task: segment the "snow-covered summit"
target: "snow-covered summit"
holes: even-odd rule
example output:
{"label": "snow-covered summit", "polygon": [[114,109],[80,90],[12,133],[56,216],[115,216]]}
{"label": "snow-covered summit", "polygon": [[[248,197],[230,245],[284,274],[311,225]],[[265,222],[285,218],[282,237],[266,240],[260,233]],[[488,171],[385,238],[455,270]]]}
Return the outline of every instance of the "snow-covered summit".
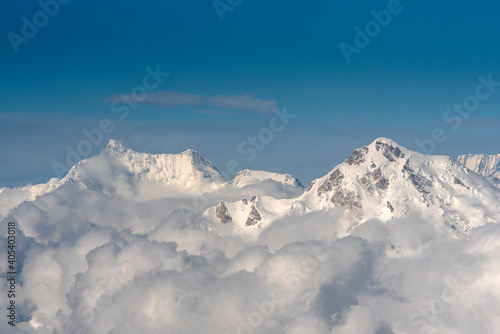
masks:
{"label": "snow-covered summit", "polygon": [[[30,185],[12,189],[2,188],[2,193],[17,200],[9,200],[0,213],[0,215],[4,214],[12,208],[25,201],[33,201],[38,197],[51,192],[64,185],[70,184],[79,189],[96,190],[110,195],[116,191],[117,184],[126,184],[132,189],[137,186],[137,182],[144,181],[150,181],[156,184],[175,187],[181,191],[200,193],[217,189],[228,183],[211,162],[207,160],[195,151],[190,149],[177,154],[159,154],[139,153],[125,147],[117,141],[111,139],[104,150],[98,155],[81,161],[71,168],[66,175],[61,179],[54,178],[44,184]],[[2,204],[2,198],[0,198],[0,204]]]}
{"label": "snow-covered summit", "polygon": [[[442,221],[453,230],[468,233],[475,227],[494,221],[500,220],[500,191],[481,176],[471,172],[460,163],[446,156],[431,156],[409,150],[386,138],[378,138],[370,144],[357,149],[342,163],[335,167],[326,175],[311,182],[303,194],[293,198],[276,199],[269,196],[256,196],[238,201],[222,201],[216,206],[205,211],[204,215],[224,224],[231,223],[244,232],[257,233],[256,228],[262,228],[270,225],[272,221],[290,215],[300,216],[314,212],[320,212],[336,208],[344,209],[345,230],[339,232],[344,234],[355,226],[371,219],[386,221],[412,214],[417,214]],[[234,182],[238,183],[256,176],[244,171]]]}
{"label": "snow-covered summit", "polygon": [[369,145],[357,149],[343,162],[323,177],[313,181],[297,201],[303,203],[308,210],[319,210],[334,206],[344,207],[352,215],[354,224],[375,218],[385,220],[404,216],[412,211],[431,216],[441,216],[447,224],[454,228],[468,233],[472,227],[500,218],[500,211],[495,204],[499,199],[499,193],[485,180],[479,176],[470,174],[461,164],[446,156],[430,156],[411,151],[386,138],[378,138]]}
{"label": "snow-covered summit", "polygon": [[192,187],[197,185],[201,182],[205,183],[209,182],[215,185],[223,185],[226,181],[212,163],[207,160],[196,151],[189,149],[178,154],[159,154],[139,153],[130,149],[126,149],[123,145],[111,139],[106,147],[105,152],[113,157],[131,173],[136,176],[147,180],[173,184],[185,187]]}
{"label": "snow-covered summit", "polygon": [[118,154],[121,153],[125,153],[127,150],[124,145],[123,145],[119,142],[113,139],[110,139],[107,144],[105,150],[110,152]]}
{"label": "snow-covered summit", "polygon": [[302,187],[302,185],[298,179],[293,176],[289,174],[282,174],[273,172],[261,171],[245,169],[237,173],[230,183],[235,186],[239,187],[243,187],[249,185],[253,185],[258,184],[264,181],[269,180],[285,185],[289,185],[295,187]]}

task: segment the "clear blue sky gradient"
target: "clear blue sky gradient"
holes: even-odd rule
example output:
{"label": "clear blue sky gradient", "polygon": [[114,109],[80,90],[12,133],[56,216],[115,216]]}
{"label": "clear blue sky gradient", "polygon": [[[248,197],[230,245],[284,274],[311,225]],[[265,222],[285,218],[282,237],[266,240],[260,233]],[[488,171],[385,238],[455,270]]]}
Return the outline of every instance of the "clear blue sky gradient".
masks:
{"label": "clear blue sky gradient", "polygon": [[[103,139],[119,139],[134,149],[158,153],[175,153],[190,148],[197,150],[223,171],[228,161],[237,160],[240,167],[292,173],[305,183],[322,175],[346,158],[349,152],[381,136],[388,137],[411,149],[419,150],[414,140],[428,138],[436,127],[441,127],[449,138],[436,146],[435,153],[454,156],[461,153],[499,153],[500,125],[500,86],[457,130],[443,120],[443,112],[475,92],[479,75],[500,81],[500,3],[493,1],[474,2],[401,0],[402,11],[385,27],[348,64],[339,46],[342,41],[354,45],[355,26],[362,28],[373,19],[370,12],[388,8],[388,1],[254,1],[244,0],[220,20],[212,1],[72,1],[59,7],[59,12],[15,53],[7,36],[11,32],[21,35],[22,17],[32,18],[41,9],[37,1],[26,0],[7,4],[0,14],[0,187],[42,182],[56,176],[51,165],[55,161],[64,162],[67,145],[74,147],[83,139],[82,130],[97,128],[101,118],[110,118],[117,129]],[[140,104],[124,121],[111,111],[111,101],[116,95],[129,94],[147,73],[145,67],[158,65],[170,74],[154,91],[169,91],[202,96],[206,99],[216,96],[251,96],[256,99],[274,101],[280,109],[284,107],[297,116],[250,163],[237,150],[239,144],[269,125],[273,113],[219,107],[209,103],[193,106]],[[90,155],[99,154],[103,142]]]}

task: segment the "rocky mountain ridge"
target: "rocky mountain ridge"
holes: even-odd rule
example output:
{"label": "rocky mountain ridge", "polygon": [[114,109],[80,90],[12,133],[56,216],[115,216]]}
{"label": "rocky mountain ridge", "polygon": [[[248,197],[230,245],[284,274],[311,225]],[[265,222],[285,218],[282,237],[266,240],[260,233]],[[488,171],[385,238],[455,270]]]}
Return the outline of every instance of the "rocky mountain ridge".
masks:
{"label": "rocky mountain ridge", "polygon": [[464,165],[469,169],[491,181],[495,185],[500,188],[500,154],[495,155],[473,154],[467,154],[458,156],[457,160]]}
{"label": "rocky mountain ridge", "polygon": [[[3,188],[0,192],[0,201],[14,191],[18,191],[18,200],[2,206],[2,215],[23,201],[32,201],[65,185],[70,185],[81,191],[96,191],[106,196],[118,196],[123,193],[136,191],[137,185],[147,182],[165,187],[157,191],[156,197],[201,196],[205,193],[211,194],[211,200],[200,206],[203,217],[214,224],[232,225],[241,233],[257,234],[275,221],[290,216],[300,217],[313,212],[322,212],[337,208],[342,209],[346,233],[355,226],[371,219],[387,221],[417,212],[421,215],[440,219],[454,231],[469,233],[473,228],[492,221],[500,221],[500,190],[482,177],[472,172],[461,163],[446,156],[430,156],[411,151],[386,138],[378,138],[369,145],[354,150],[348,158],[325,175],[311,182],[305,190],[298,179],[290,175],[262,171],[242,170],[230,181],[226,181],[212,163],[193,150],[187,150],[178,154],[151,154],[134,152],[112,139],[100,155],[82,161],[72,168],[62,180],[53,179],[46,184],[25,187],[15,190]],[[468,156],[459,160],[478,171],[489,175],[494,171],[495,159]],[[152,192],[146,188],[145,193]]]}

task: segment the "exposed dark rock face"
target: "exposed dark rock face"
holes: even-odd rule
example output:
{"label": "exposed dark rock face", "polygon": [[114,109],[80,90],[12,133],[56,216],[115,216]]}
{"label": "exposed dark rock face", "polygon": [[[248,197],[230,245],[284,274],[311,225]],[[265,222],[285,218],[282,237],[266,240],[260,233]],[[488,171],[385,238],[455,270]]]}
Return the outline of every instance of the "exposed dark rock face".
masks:
{"label": "exposed dark rock face", "polygon": [[369,175],[364,175],[360,180],[360,182],[363,186],[368,192],[368,193],[373,194],[374,190],[372,183],[370,179]]}
{"label": "exposed dark rock face", "polygon": [[305,190],[305,192],[306,192],[310,191],[315,184],[316,182],[316,180],[313,180],[308,186]]}
{"label": "exposed dark rock face", "polygon": [[366,175],[364,176],[360,179],[360,183],[364,186],[367,187],[371,185],[371,182],[369,178]]}
{"label": "exposed dark rock face", "polygon": [[341,188],[341,183],[345,176],[337,169],[331,173],[329,178],[318,188],[318,196],[328,196],[332,194],[329,200],[332,203],[339,206],[344,206],[350,209],[356,208],[360,208],[361,206],[356,195],[353,191],[346,191]]}
{"label": "exposed dark rock face", "polygon": [[390,202],[388,200],[387,202],[387,207],[391,210],[389,211],[394,212],[394,208]]}
{"label": "exposed dark rock face", "polygon": [[383,177],[381,177],[377,183],[375,185],[376,188],[382,190],[387,190],[389,185],[389,180],[387,178]]}
{"label": "exposed dark rock face", "polygon": [[468,189],[470,189],[469,187],[464,184],[462,180],[461,180],[455,176],[454,177],[454,184],[457,184],[464,187]]}
{"label": "exposed dark rock face", "polygon": [[256,196],[252,196],[250,199],[244,198],[243,197],[242,201],[246,206],[249,202],[251,203],[255,203],[256,199]]}
{"label": "exposed dark rock face", "polygon": [[382,176],[382,173],[380,168],[378,168],[374,170],[371,175],[372,175],[372,177],[374,181],[378,181]]}
{"label": "exposed dark rock face", "polygon": [[371,175],[372,178],[375,183],[375,187],[378,189],[382,190],[386,190],[387,189],[389,185],[389,181],[386,177],[382,176],[382,172],[380,168],[378,168],[374,170]]}
{"label": "exposed dark rock face", "polygon": [[331,192],[333,189],[339,187],[344,176],[340,171],[340,170],[337,169],[332,172],[330,176],[318,189],[318,195],[321,197],[323,194]]}
{"label": "exposed dark rock face", "polygon": [[385,158],[386,157],[389,161],[393,162],[397,160],[395,159],[404,158],[405,154],[397,147],[392,146],[392,145],[377,141],[375,144],[377,151],[381,151]]}
{"label": "exposed dark rock face", "polygon": [[414,186],[416,187],[419,192],[425,195],[429,194],[429,192],[425,190],[425,187],[429,187],[432,186],[431,182],[426,179],[423,177],[413,173],[409,174],[409,178]]}
{"label": "exposed dark rock face", "polygon": [[419,175],[415,173],[414,169],[410,166],[410,162],[408,158],[403,167],[402,172],[405,173],[409,173],[408,178],[417,189],[419,192],[425,195],[429,194],[429,192],[425,190],[425,187],[432,187],[432,183],[424,177]]}
{"label": "exposed dark rock face", "polygon": [[368,149],[367,147],[363,147],[361,148],[356,150],[352,152],[352,153],[348,159],[345,161],[350,165],[360,165],[360,164],[365,162],[365,157],[367,152],[368,154]]}
{"label": "exposed dark rock face", "polygon": [[350,209],[358,208],[362,208],[354,192],[350,191],[348,191],[344,192],[342,189],[338,189],[335,193],[331,198],[330,200],[333,204],[341,206],[344,206]]}
{"label": "exposed dark rock face", "polygon": [[221,223],[225,224],[229,222],[232,222],[232,219],[230,215],[229,214],[228,210],[223,201],[220,201],[216,208],[216,216],[220,221]]}
{"label": "exposed dark rock face", "polygon": [[262,218],[260,214],[256,208],[254,204],[252,207],[252,209],[248,217],[246,222],[246,226],[251,226],[255,225],[262,220]]}
{"label": "exposed dark rock face", "polygon": [[409,173],[413,173],[414,171],[410,166],[410,161],[411,160],[407,159],[404,166],[403,167],[402,172],[404,173],[408,172]]}

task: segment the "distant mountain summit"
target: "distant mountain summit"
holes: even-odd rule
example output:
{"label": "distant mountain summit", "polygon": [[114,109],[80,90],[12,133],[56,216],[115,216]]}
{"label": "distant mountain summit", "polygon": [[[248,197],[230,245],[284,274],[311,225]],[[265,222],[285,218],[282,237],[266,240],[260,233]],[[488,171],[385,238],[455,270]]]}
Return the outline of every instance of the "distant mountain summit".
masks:
{"label": "distant mountain summit", "polygon": [[311,210],[318,210],[333,206],[343,206],[353,217],[353,224],[376,218],[383,221],[404,216],[411,212],[418,212],[425,215],[442,218],[452,228],[468,233],[472,228],[486,222],[500,219],[500,210],[496,207],[499,199],[499,192],[481,177],[472,174],[461,164],[446,156],[430,156],[411,151],[386,138],[378,138],[369,145],[356,150],[343,162],[323,177],[312,182],[298,201],[302,202]]}
{"label": "distant mountain summit", "polygon": [[116,140],[110,140],[104,150],[97,156],[84,160],[73,166],[65,177],[58,181],[54,178],[47,186],[43,185],[34,186],[35,189],[41,189],[33,195],[39,195],[52,190],[64,184],[72,184],[85,189],[102,189],[113,187],[113,181],[120,177],[132,185],[138,181],[150,181],[187,190],[192,189],[201,190],[218,187],[227,182],[215,167],[198,153],[190,149],[177,154],[158,154],[140,153],[126,148]]}
{"label": "distant mountain summit", "polygon": [[111,139],[104,150],[98,155],[81,161],[71,168],[67,174],[61,179],[54,178],[44,184],[30,185],[12,189],[6,188],[0,189],[0,216],[7,214],[10,210],[24,201],[32,201],[65,185],[73,187],[81,191],[97,191],[108,196],[114,196],[122,192],[129,193],[137,191],[141,184],[148,183],[164,188],[149,192],[151,196],[162,197],[197,196],[223,188],[228,188],[227,192],[236,194],[248,192],[255,192],[258,196],[268,192],[278,197],[288,197],[302,193],[303,188],[299,180],[290,175],[261,171],[244,170],[240,172],[230,181],[225,180],[216,167],[196,151],[189,149],[177,154],[161,154],[139,153],[127,148],[117,141]]}
{"label": "distant mountain summit", "polygon": [[288,174],[283,174],[271,172],[263,171],[258,171],[245,169],[237,173],[230,183],[235,186],[242,187],[250,185],[258,184],[264,181],[268,180],[280,183],[284,185],[289,185],[295,187],[303,187],[299,180],[293,176]]}
{"label": "distant mountain summit", "polygon": [[[159,154],[139,153],[125,147],[115,140],[110,140],[104,150],[98,155],[81,161],[71,168],[65,177],[61,179],[53,178],[47,184],[28,185],[24,187],[11,189],[7,188],[0,189],[0,193],[11,198],[4,201],[0,195],[0,216],[7,213],[12,208],[24,201],[32,201],[65,185],[71,185],[80,190],[98,191],[113,197],[117,192],[118,184],[132,191],[143,181],[177,189],[175,195],[179,196],[185,193],[199,194],[208,191],[212,191],[228,183],[215,167],[198,153],[190,149],[177,154]],[[160,191],[157,196],[163,196]],[[167,195],[172,196],[171,191]]]}
{"label": "distant mountain summit", "polygon": [[157,154],[139,153],[126,148],[122,145],[114,140],[110,140],[104,152],[110,155],[130,173],[136,177],[148,180],[190,188],[196,186],[205,186],[209,183],[216,185],[220,185],[226,182],[226,181],[212,163],[204,158],[196,151],[189,149],[178,154]]}
{"label": "distant mountain summit", "polygon": [[386,138],[378,138],[369,145],[357,149],[342,163],[334,168],[326,175],[311,182],[303,194],[295,198],[278,200],[270,196],[257,196],[234,202],[220,202],[217,206],[206,210],[205,215],[223,223],[230,222],[250,231],[267,226],[275,220],[294,215],[299,216],[314,212],[319,212],[335,208],[343,208],[347,232],[355,226],[371,219],[385,221],[406,216],[411,213],[418,213],[425,217],[440,219],[453,230],[469,233],[471,229],[489,222],[500,220],[500,192],[484,178],[472,173],[460,163],[446,156],[430,156],[411,151]]}
{"label": "distant mountain summit", "polygon": [[457,160],[464,165],[469,169],[484,177],[489,180],[498,187],[500,187],[500,154],[495,155],[473,154],[466,155],[460,155]]}

